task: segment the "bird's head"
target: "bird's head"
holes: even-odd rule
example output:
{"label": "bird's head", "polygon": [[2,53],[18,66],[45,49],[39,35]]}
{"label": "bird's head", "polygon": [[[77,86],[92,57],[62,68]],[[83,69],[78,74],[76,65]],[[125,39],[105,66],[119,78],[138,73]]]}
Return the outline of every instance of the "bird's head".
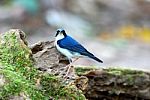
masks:
{"label": "bird's head", "polygon": [[61,39],[67,36],[67,35],[64,29],[57,29],[55,37],[57,38],[57,36],[60,40]]}

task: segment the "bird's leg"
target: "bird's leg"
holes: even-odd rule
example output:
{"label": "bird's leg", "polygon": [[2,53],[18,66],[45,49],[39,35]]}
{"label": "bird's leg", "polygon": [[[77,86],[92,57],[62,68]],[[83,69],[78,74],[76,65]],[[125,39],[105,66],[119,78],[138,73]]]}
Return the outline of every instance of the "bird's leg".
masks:
{"label": "bird's leg", "polygon": [[67,67],[67,72],[65,76],[66,78],[68,76],[71,71],[71,67],[75,61],[76,61],[80,58],[79,57],[77,58],[68,65],[67,64],[68,69]]}
{"label": "bird's leg", "polygon": [[78,57],[71,63],[73,63],[79,59],[79,57]]}

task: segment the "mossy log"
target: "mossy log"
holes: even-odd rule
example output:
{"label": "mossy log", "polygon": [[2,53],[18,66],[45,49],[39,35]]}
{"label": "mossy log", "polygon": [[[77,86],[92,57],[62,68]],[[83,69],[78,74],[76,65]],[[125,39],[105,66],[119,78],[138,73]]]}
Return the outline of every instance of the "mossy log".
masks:
{"label": "mossy log", "polygon": [[85,99],[92,100],[143,100],[150,99],[150,73],[146,72],[126,69],[117,69],[119,68],[113,69],[112,68],[106,69],[100,69],[85,67],[86,68],[79,67],[71,68],[68,79],[65,79],[64,77],[67,71],[66,65],[69,63],[67,59],[57,51],[53,44],[53,41],[40,42],[33,45],[29,48],[25,39],[25,33],[20,30],[10,30],[0,37],[0,95],[0,99],[8,99],[19,100],[23,99],[46,100],[59,100],[57,99],[64,100],[87,100]]}
{"label": "mossy log", "polygon": [[[145,72],[126,69],[113,68],[98,70],[100,69],[76,67],[78,68],[75,69],[80,77],[77,81],[76,79],[76,86],[82,90],[88,100],[149,100],[150,98],[150,73]],[[84,87],[83,85],[84,83]]]}

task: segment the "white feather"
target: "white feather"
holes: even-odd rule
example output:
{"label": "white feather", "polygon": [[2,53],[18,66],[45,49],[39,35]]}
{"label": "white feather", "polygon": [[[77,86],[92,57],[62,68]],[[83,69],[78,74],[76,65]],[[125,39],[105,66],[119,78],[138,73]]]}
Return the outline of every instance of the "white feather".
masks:
{"label": "white feather", "polygon": [[64,55],[69,59],[76,57],[81,56],[79,53],[75,52],[72,53],[68,50],[60,47],[57,43],[57,41],[64,38],[64,35],[62,34],[58,34],[55,39],[55,45],[58,51],[60,52]]}

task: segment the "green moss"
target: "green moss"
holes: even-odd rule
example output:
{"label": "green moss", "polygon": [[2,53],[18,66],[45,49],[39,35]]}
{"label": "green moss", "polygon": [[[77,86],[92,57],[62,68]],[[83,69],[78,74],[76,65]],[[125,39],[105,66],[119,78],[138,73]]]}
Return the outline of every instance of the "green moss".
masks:
{"label": "green moss", "polygon": [[141,71],[139,71],[128,69],[114,68],[107,68],[109,69],[105,69],[103,70],[111,74],[118,75],[141,75],[145,74]]}
{"label": "green moss", "polygon": [[[3,97],[0,99],[7,99],[11,96],[18,95],[20,95],[21,92],[25,93],[27,95],[32,99],[38,99],[38,98],[42,99],[45,97],[41,94],[43,93],[41,92],[35,87],[35,83],[31,81],[26,79],[26,76],[21,75],[21,73],[19,72],[15,72],[10,70],[6,68],[2,69],[0,74],[3,74],[5,77],[7,81],[7,82],[2,88],[0,92],[0,96]],[[9,67],[11,67],[10,65]]]}
{"label": "green moss", "polygon": [[97,68],[93,66],[87,67],[88,66],[84,67],[80,66],[76,66],[75,69],[76,74],[78,75],[82,75],[86,73],[87,72],[94,70],[98,69]]}
{"label": "green moss", "polygon": [[122,80],[123,78],[126,83],[126,85],[134,85],[134,84],[135,80],[134,82],[135,78],[139,77],[137,78],[142,77],[144,76],[144,72],[135,70],[128,69],[114,68],[110,68],[108,69],[104,69],[104,71],[108,72],[110,74],[115,75],[121,78]]}
{"label": "green moss", "polygon": [[[135,80],[138,76],[138,79],[140,77],[144,77],[144,72],[140,71],[133,70],[129,69],[113,68],[109,68],[107,69],[103,69],[104,72],[105,70],[105,72],[110,74],[114,76],[115,75],[117,77],[121,77],[119,78],[123,80],[121,81],[127,82],[124,84],[129,85],[133,85],[135,81]],[[92,71],[93,70],[97,70],[97,68],[95,67],[75,67],[75,70],[76,74],[80,76],[81,75],[83,75],[87,73],[88,72]]]}
{"label": "green moss", "polygon": [[[5,78],[6,82],[6,84],[0,88],[0,99],[7,99],[11,96],[18,96],[22,93],[26,95],[25,96],[33,100],[47,100],[50,98],[56,99],[56,100],[65,98],[66,99],[84,100],[85,98],[79,90],[75,90],[75,88],[65,86],[61,83],[61,79],[53,75],[47,74],[39,71],[33,67],[34,65],[32,60],[31,53],[30,49],[21,41],[17,38],[16,33],[12,31],[11,31],[7,33],[6,32],[3,38],[1,36],[0,45],[0,63],[3,67],[0,70],[0,74],[3,74]],[[72,89],[74,90],[72,93]]]}

